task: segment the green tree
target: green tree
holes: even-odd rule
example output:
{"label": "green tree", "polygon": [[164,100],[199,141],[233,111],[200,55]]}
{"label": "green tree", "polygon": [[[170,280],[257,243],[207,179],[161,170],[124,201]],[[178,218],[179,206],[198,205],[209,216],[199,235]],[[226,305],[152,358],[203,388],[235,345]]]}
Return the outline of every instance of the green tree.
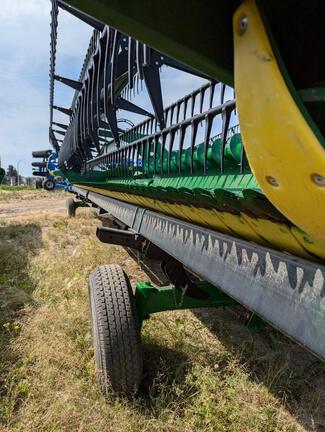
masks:
{"label": "green tree", "polygon": [[0,167],[0,184],[1,184],[5,176],[5,171],[4,169]]}
{"label": "green tree", "polygon": [[9,165],[7,169],[7,174],[5,174],[9,177],[17,177],[17,173],[18,174],[16,169],[13,165]]}

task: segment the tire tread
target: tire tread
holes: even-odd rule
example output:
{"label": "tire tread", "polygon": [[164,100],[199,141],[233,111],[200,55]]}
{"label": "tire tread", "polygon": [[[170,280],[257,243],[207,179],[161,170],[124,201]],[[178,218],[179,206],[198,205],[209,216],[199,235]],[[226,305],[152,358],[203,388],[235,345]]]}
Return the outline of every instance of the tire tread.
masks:
{"label": "tire tread", "polygon": [[129,394],[135,392],[139,385],[142,377],[142,357],[140,337],[140,328],[136,310],[134,297],[130,283],[123,269],[119,265],[111,264],[97,267],[90,275],[89,282],[90,300],[92,304],[93,325],[98,325],[98,342],[94,336],[94,349],[98,351],[96,356],[97,362],[97,374],[100,386],[103,391],[107,392],[109,385],[117,393]]}

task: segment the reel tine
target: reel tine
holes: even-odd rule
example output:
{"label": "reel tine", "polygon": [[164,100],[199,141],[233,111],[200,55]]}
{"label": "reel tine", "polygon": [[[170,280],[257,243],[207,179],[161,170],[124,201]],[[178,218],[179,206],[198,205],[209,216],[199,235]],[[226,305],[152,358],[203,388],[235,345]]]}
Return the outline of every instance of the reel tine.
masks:
{"label": "reel tine", "polygon": [[220,168],[221,170],[221,174],[224,174],[224,158],[226,142],[227,138],[227,134],[229,127],[231,112],[229,109],[225,108],[222,111],[222,133],[221,137],[220,160],[221,164]]}
{"label": "reel tine", "polygon": [[225,84],[222,83],[221,85],[220,96],[220,104],[222,105],[224,103],[225,93],[225,88],[226,88]]}

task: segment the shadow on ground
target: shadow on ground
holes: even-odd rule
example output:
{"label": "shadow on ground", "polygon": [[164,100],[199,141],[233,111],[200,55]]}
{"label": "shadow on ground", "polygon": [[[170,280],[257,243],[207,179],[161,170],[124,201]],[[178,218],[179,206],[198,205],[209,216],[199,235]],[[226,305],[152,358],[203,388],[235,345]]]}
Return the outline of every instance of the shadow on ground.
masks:
{"label": "shadow on ground", "polygon": [[230,310],[205,309],[193,310],[194,315],[214,334],[227,349],[232,352],[242,366],[248,371],[250,378],[259,383],[263,383],[269,390],[307,430],[321,432],[325,431],[325,368],[323,363],[269,325],[260,331],[253,331],[244,326]]}
{"label": "shadow on ground", "polygon": [[[222,379],[231,380],[231,375],[235,373],[234,364],[247,373],[250,381],[264,385],[280,404],[308,431],[325,432],[325,412],[324,408],[325,388],[325,368],[321,362],[296,344],[269,326],[258,332],[250,330],[242,324],[239,319],[228,310],[209,308],[193,310],[193,313],[222,345],[220,352],[215,354],[210,348],[206,338],[199,342],[193,340],[192,348],[187,345],[192,342],[185,337],[182,343],[186,345],[169,349],[162,340],[161,345],[152,338],[143,337],[144,366],[145,376],[138,396],[139,410],[142,414],[158,417],[164,414],[164,410],[172,406],[181,414],[183,401],[191,400],[196,391],[204,393],[204,386],[197,389],[188,375],[198,366],[198,374],[204,374],[206,364],[209,368],[210,380],[217,383]],[[208,391],[217,394],[221,390],[211,385]],[[217,371],[213,371],[213,363],[217,363]],[[183,336],[179,335],[175,339],[181,340]]]}
{"label": "shadow on ground", "polygon": [[141,385],[141,391],[140,393],[145,399],[149,390],[155,395],[155,381],[159,381],[159,374],[163,373],[167,379],[168,383],[182,381],[186,372],[186,366],[189,360],[185,352],[167,348],[166,346],[161,346],[153,342],[144,342],[142,345],[145,354],[144,363],[144,378]]}
{"label": "shadow on ground", "polygon": [[18,355],[13,349],[13,340],[19,335],[21,327],[19,320],[22,316],[24,307],[32,302],[32,293],[35,287],[29,273],[30,267],[30,261],[42,244],[41,229],[39,225],[34,223],[29,223],[25,224],[14,224],[0,227],[0,398],[5,396],[10,390],[8,387],[8,376],[13,373],[14,366],[18,359]]}

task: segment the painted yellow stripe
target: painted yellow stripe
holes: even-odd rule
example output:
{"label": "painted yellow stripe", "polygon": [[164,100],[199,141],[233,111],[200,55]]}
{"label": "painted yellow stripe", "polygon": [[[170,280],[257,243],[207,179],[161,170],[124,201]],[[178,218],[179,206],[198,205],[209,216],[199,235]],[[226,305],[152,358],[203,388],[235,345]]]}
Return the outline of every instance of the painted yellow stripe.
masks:
{"label": "painted yellow stripe", "polygon": [[260,186],[268,198],[291,222],[310,234],[314,238],[325,242],[325,152],[291,95],[280,71],[254,0],[245,0],[237,10],[233,17],[234,35],[235,78],[236,100],[242,136],[249,164]]}

